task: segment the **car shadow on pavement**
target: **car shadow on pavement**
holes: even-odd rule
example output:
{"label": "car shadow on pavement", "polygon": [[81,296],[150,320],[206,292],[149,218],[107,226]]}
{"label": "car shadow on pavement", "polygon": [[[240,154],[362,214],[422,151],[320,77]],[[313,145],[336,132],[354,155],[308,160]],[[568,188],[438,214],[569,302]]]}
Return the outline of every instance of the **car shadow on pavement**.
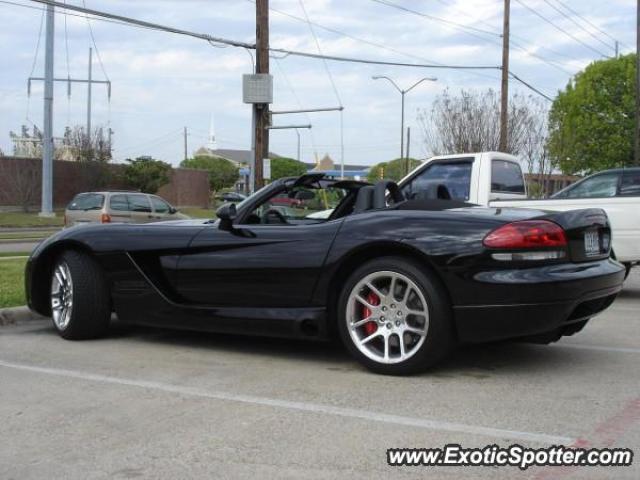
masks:
{"label": "car shadow on pavement", "polygon": [[[328,370],[343,371],[367,371],[350,356],[339,342],[316,342],[303,340],[200,332],[123,324],[114,321],[106,338],[92,341],[97,342],[118,340],[168,346],[245,355],[249,357],[272,358],[314,364]],[[474,345],[461,345],[438,365],[422,374],[443,379],[465,377],[478,380],[503,375],[541,373],[557,371],[558,368],[587,367],[592,363],[596,368],[602,360],[598,353],[562,348],[562,342],[552,346],[538,345],[515,341],[504,341]],[[28,328],[29,335],[57,335],[52,325],[43,323],[34,328]]]}
{"label": "car shadow on pavement", "polygon": [[625,286],[622,291],[618,294],[618,299],[640,299],[640,287],[635,287],[635,285],[632,287],[625,285]]}
{"label": "car shadow on pavement", "polygon": [[[338,341],[328,342],[317,342],[301,340],[177,330],[121,324],[114,322],[109,335],[110,339],[125,338],[133,341],[231,353],[238,353],[243,355],[265,357],[324,365],[326,369],[343,371],[354,370],[367,371],[354,360]],[[474,345],[461,345],[439,365],[422,374],[427,376],[432,375],[443,378],[465,376],[478,379],[486,378],[503,373],[508,374],[516,373],[554,371],[561,365],[570,366],[575,364],[577,355],[582,357],[584,352],[514,341],[504,341],[486,344]],[[581,365],[594,361],[593,356],[584,355]]]}

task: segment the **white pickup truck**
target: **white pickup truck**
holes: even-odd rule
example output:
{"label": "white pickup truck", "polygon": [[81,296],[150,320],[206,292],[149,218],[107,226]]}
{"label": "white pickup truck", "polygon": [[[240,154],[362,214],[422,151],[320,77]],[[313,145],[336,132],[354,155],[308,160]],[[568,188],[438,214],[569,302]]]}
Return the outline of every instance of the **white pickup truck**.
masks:
{"label": "white pickup truck", "polygon": [[640,168],[617,169],[601,172],[585,178],[567,187],[549,199],[528,200],[523,173],[518,161],[514,156],[497,152],[483,152],[432,157],[420,165],[398,183],[407,198],[449,198],[490,207],[527,207],[553,211],[562,211],[585,208],[598,207],[606,211],[612,227],[612,246],[615,257],[629,268],[640,261]]}

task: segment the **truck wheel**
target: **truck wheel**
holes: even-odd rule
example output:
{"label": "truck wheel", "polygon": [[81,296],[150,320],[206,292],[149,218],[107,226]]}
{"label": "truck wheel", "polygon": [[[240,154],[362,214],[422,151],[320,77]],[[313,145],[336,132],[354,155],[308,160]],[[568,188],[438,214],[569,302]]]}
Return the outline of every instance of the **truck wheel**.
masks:
{"label": "truck wheel", "polygon": [[338,306],[338,330],[343,343],[352,355],[365,366],[376,373],[395,375],[413,374],[424,370],[440,361],[454,346],[454,335],[449,300],[440,283],[423,270],[418,268],[410,261],[401,257],[382,257],[368,262],[356,270],[348,279],[340,295]]}

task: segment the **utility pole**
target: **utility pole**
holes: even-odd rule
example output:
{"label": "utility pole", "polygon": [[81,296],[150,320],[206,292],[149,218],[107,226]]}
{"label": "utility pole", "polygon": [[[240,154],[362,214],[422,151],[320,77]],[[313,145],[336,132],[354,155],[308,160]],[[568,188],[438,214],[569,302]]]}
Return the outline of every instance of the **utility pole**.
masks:
{"label": "utility pole", "polygon": [[44,118],[42,172],[41,210],[40,216],[48,217],[53,216],[52,181],[53,174],[52,170],[53,164],[53,124],[52,120],[53,112],[54,78],[53,80],[54,64],[54,18],[55,14],[53,5],[47,3],[46,16],[46,38],[45,61],[44,107]]}
{"label": "utility pole", "polygon": [[298,129],[295,129],[295,131],[297,135],[297,160],[300,161],[301,151],[300,137],[300,133]]}
{"label": "utility pole", "polygon": [[[263,186],[264,182],[263,175],[263,159],[267,158],[269,150],[269,132],[267,128],[269,124],[268,104],[253,104],[255,120],[255,140],[254,163],[254,192]],[[269,4],[268,0],[256,0],[256,74],[269,74]]]}
{"label": "utility pole", "polygon": [[407,136],[406,155],[406,159],[407,165],[406,169],[409,170],[410,168],[410,148],[411,134],[411,130],[410,126],[408,127],[407,128]]}
{"label": "utility pole", "polygon": [[618,58],[619,54],[619,43],[616,39],[615,44],[615,58]]}
{"label": "utility pole", "polygon": [[[70,98],[71,92],[71,85],[74,83],[86,83],[88,87],[87,96],[87,108],[86,131],[87,142],[91,143],[91,120],[92,84],[103,84],[107,86],[107,94],[110,102],[111,96],[111,82],[108,80],[92,80],[92,48],[89,49],[88,79],[70,78],[57,78],[53,77],[53,65],[54,61],[53,42],[54,21],[52,17],[51,22],[51,39],[49,39],[49,30],[47,30],[46,37],[45,70],[45,77],[28,77],[27,92],[29,97],[31,94],[31,85],[33,81],[44,81],[45,99],[43,154],[43,201],[45,193],[45,182],[48,168],[45,164],[46,144],[51,143],[51,158],[53,158],[52,121],[53,85],[56,82],[62,82],[67,83],[67,94]],[[47,29],[49,29],[49,8],[54,9],[53,5],[47,3]],[[49,121],[51,137],[47,137],[47,122]],[[112,131],[109,126],[108,133],[110,143]],[[50,92],[47,86],[50,82]]]}
{"label": "utility pole", "polygon": [[503,152],[507,152],[508,144],[508,96],[509,74],[509,40],[510,10],[510,0],[504,0],[503,31],[503,42],[502,59],[501,98],[500,123],[500,130],[499,149]]}
{"label": "utility pole", "polygon": [[640,0],[637,0],[637,10],[636,43],[636,91],[635,132],[634,164],[640,165]]}
{"label": "utility pole", "polygon": [[184,132],[184,160],[186,161],[188,158],[188,148],[187,135],[188,135],[187,131],[187,127],[185,125],[184,129],[183,134]]}
{"label": "utility pole", "polygon": [[87,109],[87,140],[88,144],[91,144],[91,110],[92,88],[92,48],[89,48],[88,78]]}

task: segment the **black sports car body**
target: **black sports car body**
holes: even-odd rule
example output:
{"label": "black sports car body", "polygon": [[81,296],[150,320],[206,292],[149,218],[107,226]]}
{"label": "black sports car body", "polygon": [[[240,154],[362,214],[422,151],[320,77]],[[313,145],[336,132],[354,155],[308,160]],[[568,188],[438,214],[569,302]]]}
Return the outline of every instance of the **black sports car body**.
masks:
{"label": "black sports car body", "polygon": [[[395,183],[383,180],[374,186],[363,182],[329,180],[317,173],[275,181],[237,205],[225,205],[218,210],[218,220],[175,221],[141,225],[117,224],[75,227],[60,232],[41,243],[31,255],[26,268],[26,289],[30,309],[51,317],[60,335],[73,340],[105,334],[112,312],[123,322],[220,332],[325,339],[337,334],[356,359],[377,372],[396,374],[414,372],[436,363],[458,342],[480,342],[520,337],[547,343],[580,330],[591,317],[608,307],[621,289],[625,268],[610,257],[610,230],[606,214],[599,208],[551,213],[537,210],[484,208],[450,200],[405,199]],[[300,200],[301,208],[277,208],[283,197]]]}

